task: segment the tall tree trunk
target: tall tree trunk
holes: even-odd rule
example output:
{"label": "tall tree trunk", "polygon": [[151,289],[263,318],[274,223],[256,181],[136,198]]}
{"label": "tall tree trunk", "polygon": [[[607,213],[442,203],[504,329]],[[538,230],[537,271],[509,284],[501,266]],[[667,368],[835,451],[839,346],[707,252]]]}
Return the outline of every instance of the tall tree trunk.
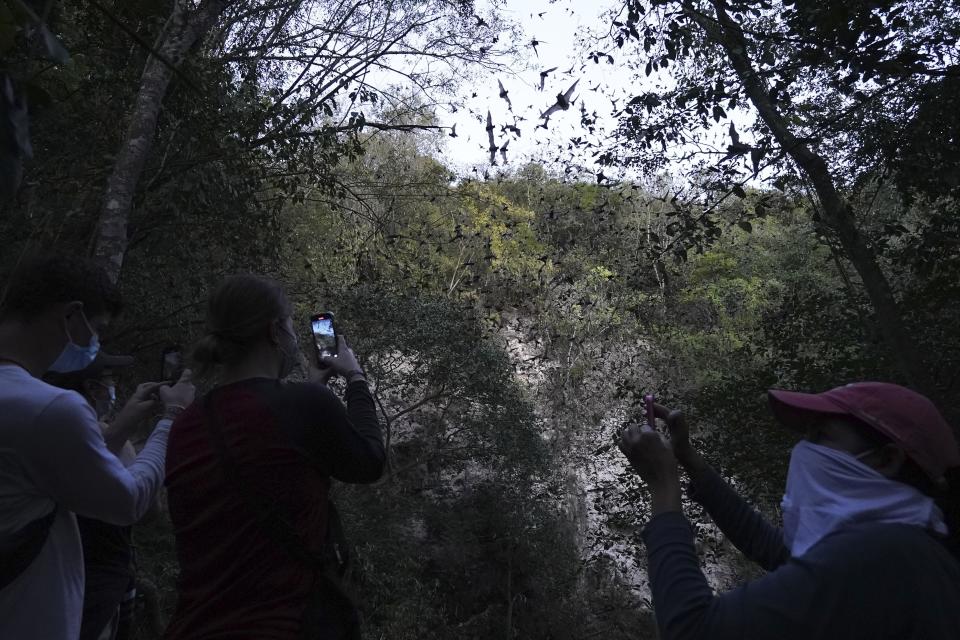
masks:
{"label": "tall tree trunk", "polygon": [[838,192],[834,179],[823,157],[813,151],[807,143],[800,140],[793,134],[784,116],[770,99],[764,82],[753,69],[746,41],[738,25],[727,13],[723,0],[711,0],[717,17],[716,22],[697,12],[693,6],[683,3],[687,12],[724,50],[747,95],[781,147],[796,163],[810,180],[822,208],[824,221],[835,233],[849,260],[859,275],[876,314],[877,324],[896,364],[911,386],[933,399],[938,399],[939,393],[925,365],[924,360],[915,342],[906,329],[890,285],[874,254],[858,230],[851,206]]}
{"label": "tall tree trunk", "polygon": [[228,3],[223,0],[204,0],[192,11],[187,0],[177,0],[172,13],[165,26],[156,49],[164,61],[153,55],[149,56],[144,67],[140,86],[130,119],[126,135],[116,155],[112,172],[108,180],[97,225],[94,246],[94,257],[102,261],[113,281],[119,279],[128,242],[127,228],[138,183],[146,162],[153,148],[158,119],[163,99],[175,72],[166,62],[179,66],[191,48],[209,29]]}

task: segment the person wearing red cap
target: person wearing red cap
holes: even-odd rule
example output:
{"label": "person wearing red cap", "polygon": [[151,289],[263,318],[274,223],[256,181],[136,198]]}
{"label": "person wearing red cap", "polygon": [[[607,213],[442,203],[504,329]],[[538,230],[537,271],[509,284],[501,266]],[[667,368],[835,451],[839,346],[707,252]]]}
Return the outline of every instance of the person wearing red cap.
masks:
{"label": "person wearing red cap", "polygon": [[[921,395],[892,383],[861,382],[815,394],[770,390],[769,401],[776,419],[804,437],[792,451],[782,506],[784,527],[774,527],[752,508],[713,470],[690,444],[683,413],[656,405],[656,415],[667,422],[669,441],[649,427],[628,426],[621,435],[620,448],[651,491],[653,516],[642,534],[648,550],[648,571],[655,610],[662,640],[699,639],[880,639],[954,640],[960,637],[960,512],[958,508],[960,456],[955,435],[932,403]],[[691,526],[682,514],[678,462],[690,473],[692,498],[701,504],[736,547],[769,572],[763,577],[715,597],[700,568]]]}

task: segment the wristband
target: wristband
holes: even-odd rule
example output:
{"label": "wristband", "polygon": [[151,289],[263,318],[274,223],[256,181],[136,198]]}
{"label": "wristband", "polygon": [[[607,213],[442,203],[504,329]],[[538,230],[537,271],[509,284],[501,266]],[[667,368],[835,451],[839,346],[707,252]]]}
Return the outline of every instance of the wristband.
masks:
{"label": "wristband", "polygon": [[172,420],[176,418],[186,407],[179,405],[167,405],[164,409],[162,414],[161,419],[168,419]]}
{"label": "wristband", "polygon": [[347,372],[344,377],[348,382],[352,382],[355,377],[359,376],[365,380],[365,374],[361,369],[358,369]]}

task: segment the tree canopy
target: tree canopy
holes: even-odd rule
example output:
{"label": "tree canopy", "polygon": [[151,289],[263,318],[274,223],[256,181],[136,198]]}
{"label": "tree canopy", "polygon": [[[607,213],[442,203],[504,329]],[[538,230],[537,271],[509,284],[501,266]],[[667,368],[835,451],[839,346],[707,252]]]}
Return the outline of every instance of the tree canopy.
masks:
{"label": "tree canopy", "polygon": [[[611,442],[624,423],[636,419],[645,393],[688,411],[696,442],[725,476],[777,519],[791,436],[772,422],[763,392],[772,387],[817,390],[865,379],[897,381],[924,391],[960,429],[960,224],[957,217],[960,11],[954,2],[903,1],[626,0],[583,30],[570,71],[539,55],[551,38],[520,3],[453,0],[259,0],[144,3],[10,0],[0,4],[0,271],[6,276],[27,254],[50,251],[97,256],[123,288],[127,311],[103,338],[110,351],[134,354],[139,362],[123,388],[154,377],[163,347],[189,344],[203,334],[205,298],[223,275],[250,270],[279,278],[295,302],[298,330],[318,310],[331,308],[369,373],[387,440],[389,469],[376,486],[335,488],[358,560],[353,576],[371,638],[654,638],[656,631],[636,529],[649,517],[648,497]],[[154,637],[173,607],[175,571],[169,521],[142,526],[142,576],[158,587],[154,616],[141,616],[140,638]],[[756,575],[702,512],[688,503],[712,586],[722,589]],[[615,75],[631,94],[598,114],[589,68]],[[482,161],[468,168],[450,159],[459,146],[476,148]],[[555,2],[545,11],[586,11],[577,3]],[[576,127],[575,135],[555,144],[561,121]],[[496,88],[491,104],[482,103],[480,84]],[[537,142],[536,157],[522,157],[518,147]],[[537,98],[527,113],[524,89]]]}

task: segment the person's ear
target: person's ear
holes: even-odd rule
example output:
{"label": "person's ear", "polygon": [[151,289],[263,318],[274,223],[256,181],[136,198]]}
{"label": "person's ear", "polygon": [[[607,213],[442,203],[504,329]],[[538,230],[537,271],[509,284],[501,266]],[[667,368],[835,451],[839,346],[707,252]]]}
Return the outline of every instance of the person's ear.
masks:
{"label": "person's ear", "polygon": [[901,448],[894,444],[890,443],[885,445],[878,450],[878,461],[874,468],[885,477],[892,478],[897,477],[906,461],[906,454]]}

